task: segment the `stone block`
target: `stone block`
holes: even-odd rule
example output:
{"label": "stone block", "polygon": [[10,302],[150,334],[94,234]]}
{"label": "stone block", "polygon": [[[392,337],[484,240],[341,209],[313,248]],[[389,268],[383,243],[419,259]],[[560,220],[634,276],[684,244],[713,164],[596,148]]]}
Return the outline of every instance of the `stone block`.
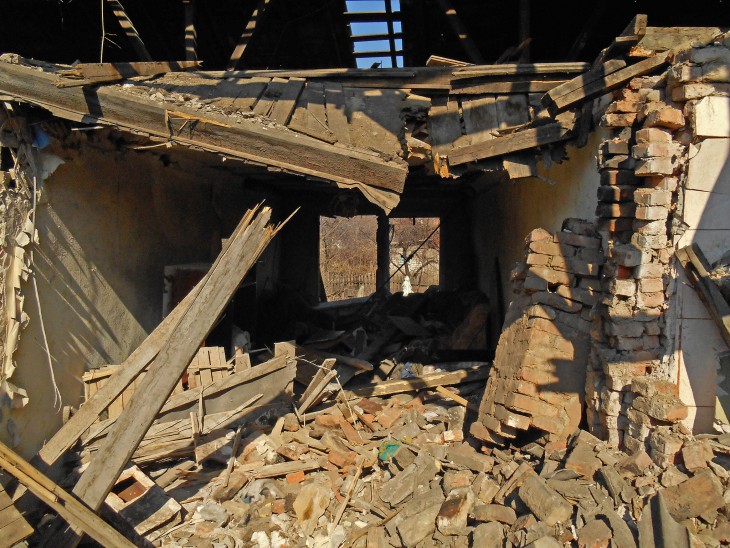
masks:
{"label": "stone block", "polygon": [[472,534],[472,546],[483,548],[502,548],[504,545],[504,528],[498,521],[493,521],[491,522],[479,524],[474,530]]}
{"label": "stone block", "polygon": [[470,488],[454,489],[447,497],[443,503],[436,518],[436,525],[439,531],[445,535],[456,535],[464,533],[467,525],[468,516],[474,503],[474,496]]}
{"label": "stone block", "polygon": [[685,445],[682,449],[682,458],[686,469],[693,472],[707,467],[707,463],[712,460],[713,456],[714,456],[712,448],[708,442],[704,441],[696,441]]}
{"label": "stone block", "polygon": [[690,115],[691,121],[695,135],[699,137],[730,137],[730,97],[705,97],[695,103]]}
{"label": "stone block", "polygon": [[711,512],[725,505],[722,485],[710,470],[703,470],[691,478],[674,487],[669,487],[659,492],[663,499],[669,512],[674,519],[679,521],[699,516],[706,513]]}
{"label": "stone block", "polygon": [[545,480],[535,475],[527,478],[523,483],[519,489],[519,497],[538,519],[545,522],[549,526],[553,526],[561,522],[567,522],[571,518],[573,511],[571,504],[552,488],[548,486]]}
{"label": "stone block", "polygon": [[472,512],[473,517],[476,521],[483,522],[497,522],[510,525],[514,524],[517,518],[515,511],[511,508],[498,504],[477,504],[473,507]]}

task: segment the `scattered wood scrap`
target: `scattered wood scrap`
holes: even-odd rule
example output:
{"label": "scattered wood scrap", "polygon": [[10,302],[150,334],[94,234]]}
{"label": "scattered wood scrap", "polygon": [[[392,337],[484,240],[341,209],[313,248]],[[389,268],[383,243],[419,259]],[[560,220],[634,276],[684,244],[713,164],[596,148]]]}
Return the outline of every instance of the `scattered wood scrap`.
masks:
{"label": "scattered wood scrap", "polygon": [[[143,383],[139,387],[132,400],[119,417],[99,449],[97,455],[82,474],[74,489],[74,494],[91,508],[98,510],[127,463],[134,453],[201,344],[248,271],[281,227],[268,225],[272,211],[268,208],[254,208],[245,215],[206,276],[206,283],[195,293],[190,306],[181,317],[174,330],[150,364]],[[77,529],[71,533],[78,539],[81,531]],[[71,535],[65,537],[73,544]]]}
{"label": "scattered wood scrap", "polygon": [[31,526],[25,518],[13,505],[11,498],[5,490],[4,486],[0,483],[0,538],[5,545],[12,546],[22,541],[30,536],[34,531]]}
{"label": "scattered wood scrap", "polygon": [[55,511],[68,523],[97,541],[103,546],[128,547],[133,548],[135,545],[123,536],[79,501],[37,470],[26,461],[0,442],[0,467],[15,478],[45,504]]}

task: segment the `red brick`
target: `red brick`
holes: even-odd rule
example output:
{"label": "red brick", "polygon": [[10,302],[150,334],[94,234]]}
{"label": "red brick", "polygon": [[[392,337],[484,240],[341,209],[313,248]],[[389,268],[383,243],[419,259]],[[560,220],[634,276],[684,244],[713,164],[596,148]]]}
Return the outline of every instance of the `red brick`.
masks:
{"label": "red brick", "polygon": [[665,127],[669,129],[674,130],[684,127],[685,123],[685,119],[681,110],[670,107],[667,107],[655,110],[648,114],[644,122],[644,127]]}
{"label": "red brick", "polygon": [[510,393],[506,399],[506,407],[512,408],[519,411],[525,412],[533,416],[539,416],[552,417],[557,416],[559,409],[545,402],[517,393]]}
{"label": "red brick", "polygon": [[286,479],[287,483],[293,484],[300,483],[307,477],[304,471],[298,471],[293,473],[286,475]]}

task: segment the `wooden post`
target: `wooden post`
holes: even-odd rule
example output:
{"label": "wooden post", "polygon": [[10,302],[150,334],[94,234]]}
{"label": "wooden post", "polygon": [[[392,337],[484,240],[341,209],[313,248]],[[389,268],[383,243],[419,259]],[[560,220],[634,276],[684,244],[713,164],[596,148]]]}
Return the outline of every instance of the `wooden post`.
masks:
{"label": "wooden post", "polygon": [[390,293],[389,281],[390,269],[390,227],[389,218],[384,215],[378,215],[377,220],[376,238],[377,254],[376,284],[376,291],[386,295]]}

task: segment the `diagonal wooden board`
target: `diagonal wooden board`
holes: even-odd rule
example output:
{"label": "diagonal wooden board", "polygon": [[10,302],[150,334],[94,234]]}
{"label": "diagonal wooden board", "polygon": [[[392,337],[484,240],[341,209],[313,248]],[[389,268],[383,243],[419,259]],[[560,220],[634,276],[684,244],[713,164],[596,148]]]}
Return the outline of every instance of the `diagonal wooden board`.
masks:
{"label": "diagonal wooden board", "polygon": [[[269,207],[247,214],[236,229],[211,269],[209,277],[177,324],[168,340],[150,365],[144,380],[104,441],[94,459],[82,474],[73,492],[81,501],[97,512],[119,476],[173,390],[176,384],[197,351],[201,341],[205,338],[224,309],[233,293],[278,230],[268,225],[271,215]],[[56,544],[63,546],[76,546],[80,540],[79,531],[70,531],[57,539]]]}

